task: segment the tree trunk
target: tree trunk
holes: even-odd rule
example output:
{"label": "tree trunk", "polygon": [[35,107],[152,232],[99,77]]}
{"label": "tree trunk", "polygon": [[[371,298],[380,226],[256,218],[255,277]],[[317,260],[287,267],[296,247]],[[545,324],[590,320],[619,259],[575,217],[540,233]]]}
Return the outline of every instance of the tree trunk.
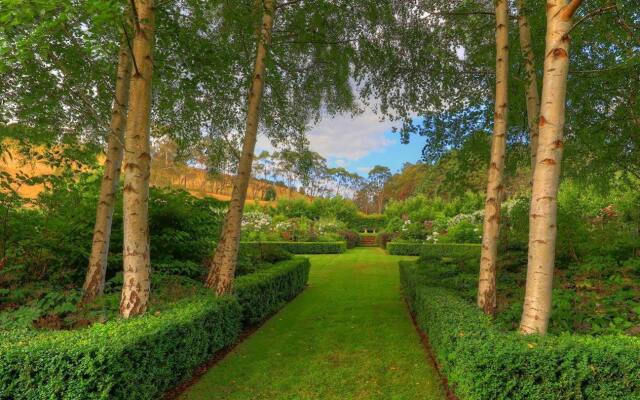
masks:
{"label": "tree trunk", "polygon": [[563,147],[563,134],[567,77],[569,64],[569,42],[568,33],[572,25],[572,17],[582,0],[549,0],[547,4],[547,26],[543,84],[541,104],[541,114],[539,122],[540,135],[537,153],[537,164],[534,171],[530,215],[529,250],[526,287],[520,331],[526,334],[536,333],[546,334],[550,315],[557,229],[557,196]]}
{"label": "tree trunk", "polygon": [[535,58],[532,48],[531,31],[529,21],[525,9],[524,0],[517,0],[520,47],[524,61],[526,79],[525,84],[525,91],[530,142],[531,162],[531,177],[533,174],[536,163],[536,156],[539,134],[539,128],[538,124],[540,111],[540,101],[537,84],[537,80],[535,66]]}
{"label": "tree trunk", "polygon": [[102,179],[96,215],[92,245],[87,272],[83,288],[83,302],[90,302],[103,293],[105,281],[114,208],[116,193],[118,186],[123,155],[124,131],[126,123],[131,73],[131,59],[124,37],[119,53],[115,93],[108,137],[104,174]]}
{"label": "tree trunk", "polygon": [[496,306],[496,264],[499,239],[501,202],[503,194],[503,177],[507,129],[509,53],[508,40],[508,27],[509,21],[507,0],[496,0],[496,85],[494,123],[485,206],[477,304],[486,314],[494,315]]}
{"label": "tree trunk", "polygon": [[262,27],[258,39],[255,63],[248,99],[247,121],[241,157],[239,161],[238,173],[234,180],[233,189],[228,212],[226,216],[221,238],[211,262],[205,286],[214,290],[216,294],[221,295],[233,292],[233,281],[237,260],[243,209],[250,179],[257,134],[260,107],[263,94],[265,65],[270,40],[275,8],[273,0],[264,0],[264,10],[262,20]]}
{"label": "tree trunk", "polygon": [[150,141],[149,137],[151,96],[151,85],[153,70],[152,48],[154,37],[154,9],[153,0],[134,0],[132,4],[133,8],[135,35],[133,39],[133,59],[134,69],[131,81],[128,117],[126,128],[125,143],[126,152],[124,166],[124,199],[123,203],[124,233],[123,255],[124,259],[124,279],[120,307],[120,312],[125,318],[142,314],[146,311],[150,288],[150,260],[148,214],[149,181],[150,173]]}

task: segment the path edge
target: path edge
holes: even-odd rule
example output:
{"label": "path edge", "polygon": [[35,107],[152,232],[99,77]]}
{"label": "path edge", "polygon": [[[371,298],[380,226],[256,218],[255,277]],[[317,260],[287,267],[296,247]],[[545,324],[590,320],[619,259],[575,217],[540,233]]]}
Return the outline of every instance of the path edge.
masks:
{"label": "path edge", "polygon": [[445,391],[447,400],[459,400],[455,393],[449,384],[447,377],[443,374],[442,369],[435,356],[427,334],[420,327],[417,322],[415,314],[413,313],[405,296],[403,294],[402,297],[407,311],[410,316],[413,325],[420,338],[420,340],[429,359],[434,366],[437,374]]}
{"label": "path edge", "polygon": [[262,321],[246,328],[241,332],[235,342],[217,351],[206,361],[195,368],[190,377],[185,379],[180,383],[165,392],[161,398],[163,400],[176,400],[189,389],[201,380],[201,379],[210,369],[214,367],[225,358],[230,353],[278,314],[290,303],[307,290],[310,284],[307,284],[302,291],[298,293],[292,298],[282,305],[283,306],[274,313]]}

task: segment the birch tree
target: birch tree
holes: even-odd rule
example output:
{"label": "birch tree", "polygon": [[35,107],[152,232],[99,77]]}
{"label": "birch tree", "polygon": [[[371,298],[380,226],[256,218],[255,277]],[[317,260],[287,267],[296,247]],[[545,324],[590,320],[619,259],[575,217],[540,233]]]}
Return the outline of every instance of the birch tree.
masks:
{"label": "birch tree", "polygon": [[225,218],[221,238],[211,262],[209,273],[206,279],[205,286],[212,289],[219,295],[230,293],[232,289],[233,278],[235,273],[240,236],[241,221],[249,183],[251,178],[251,170],[257,137],[260,107],[262,100],[266,67],[266,59],[271,39],[271,32],[273,25],[275,5],[273,0],[264,0],[264,7],[261,26],[257,46],[247,110],[247,119],[241,156],[239,161],[238,172],[235,179],[228,212]]}
{"label": "birch tree", "polygon": [[125,318],[145,313],[148,303],[150,288],[150,256],[148,214],[149,183],[151,154],[150,143],[151,86],[153,73],[153,62],[152,53],[155,28],[153,0],[133,0],[132,7],[134,33],[131,56],[133,69],[130,86],[129,104],[125,135],[124,186],[123,209],[124,239],[123,254],[124,280],[121,297],[120,312]]}
{"label": "birch tree", "polygon": [[111,118],[107,140],[107,147],[103,178],[101,184],[89,263],[83,287],[83,302],[90,302],[98,296],[102,295],[104,288],[112,225],[116,194],[119,184],[120,173],[123,156],[124,132],[126,121],[131,75],[131,59],[125,38],[123,38],[119,53],[115,91]]}
{"label": "birch tree", "polygon": [[496,19],[496,75],[494,123],[485,203],[480,268],[477,304],[486,314],[494,315],[496,307],[496,270],[500,225],[500,218],[501,204],[504,188],[503,180],[505,157],[508,115],[509,43],[509,20],[507,0],[497,0],[495,9]]}
{"label": "birch tree", "polygon": [[537,333],[546,334],[550,317],[557,229],[557,195],[560,177],[560,166],[564,146],[563,135],[567,78],[569,67],[569,33],[572,27],[572,18],[582,0],[551,0],[546,3],[547,23],[546,44],[540,118],[539,122],[540,134],[536,158],[537,164],[534,171],[529,223],[529,249],[526,286],[520,332],[527,334]]}
{"label": "birch tree", "polygon": [[524,0],[517,0],[519,35],[519,39],[522,56],[524,62],[525,76],[525,91],[529,137],[531,160],[531,171],[532,177],[536,162],[536,157],[539,134],[539,129],[538,125],[540,109],[540,100],[538,91],[535,59],[532,44],[530,23]]}

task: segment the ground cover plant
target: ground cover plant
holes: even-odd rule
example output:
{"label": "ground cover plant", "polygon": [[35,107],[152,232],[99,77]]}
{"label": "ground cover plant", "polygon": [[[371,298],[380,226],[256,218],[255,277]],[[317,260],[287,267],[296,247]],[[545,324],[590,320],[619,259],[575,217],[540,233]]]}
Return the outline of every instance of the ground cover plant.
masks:
{"label": "ground cover plant", "polygon": [[[640,339],[615,335],[594,336],[568,333],[543,337],[526,337],[509,329],[501,331],[488,316],[484,315],[474,304],[475,296],[469,296],[468,290],[477,287],[477,273],[472,277],[460,272],[466,259],[456,259],[446,262],[439,258],[430,258],[415,262],[400,262],[400,272],[404,293],[421,328],[428,334],[431,345],[444,374],[460,399],[576,399],[636,399],[639,388],[636,377],[640,371],[639,349]],[[566,316],[553,314],[555,321]]]}
{"label": "ground cover plant", "polygon": [[235,342],[241,330],[264,320],[301,292],[306,286],[310,266],[307,258],[297,258],[277,263],[271,267],[239,277],[234,296],[215,298],[199,284],[200,291],[180,300],[172,296],[169,303],[154,309],[145,317],[130,320],[116,319],[78,330],[57,332],[12,330],[0,332],[0,398],[27,399],[52,397],[61,398],[125,399],[153,399],[191,375],[196,367],[208,360],[215,352]]}

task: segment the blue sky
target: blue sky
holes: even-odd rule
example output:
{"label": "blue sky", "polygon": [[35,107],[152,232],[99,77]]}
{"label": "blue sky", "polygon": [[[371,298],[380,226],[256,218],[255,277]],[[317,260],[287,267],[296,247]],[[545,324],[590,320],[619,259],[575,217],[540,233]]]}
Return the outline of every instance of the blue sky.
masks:
{"label": "blue sky", "polygon": [[[425,139],[414,135],[408,145],[401,144],[399,135],[392,132],[393,123],[383,120],[373,112],[369,110],[355,116],[347,115],[339,115],[325,118],[310,130],[308,135],[311,150],[315,151],[326,158],[330,167],[342,166],[352,172],[356,172],[364,176],[374,165],[383,165],[388,167],[394,172],[400,170],[403,164],[407,162],[413,163],[420,160]],[[273,148],[265,137],[261,136],[258,141],[257,152],[264,150],[271,151]]]}
{"label": "blue sky", "polygon": [[374,165],[383,165],[388,167],[394,172],[400,170],[403,164],[407,162],[414,163],[420,159],[424,143],[424,139],[418,136],[412,137],[409,144],[401,144],[399,135],[392,132],[393,123],[387,120],[381,120],[379,116],[367,109],[362,113],[354,116],[348,115],[339,115],[325,118],[312,128],[309,134],[310,146],[312,150],[317,152],[327,159],[330,167],[341,166],[351,171],[365,176]]}
{"label": "blue sky", "polygon": [[[405,162],[409,162],[414,163],[421,158],[424,141],[421,137],[413,136],[409,144],[401,144],[399,135],[388,130],[382,133],[384,141],[380,147],[370,150],[365,156],[358,158],[335,157],[323,155],[328,159],[328,163],[330,167],[342,166],[351,171],[364,175],[375,165],[383,165],[389,167],[394,172],[399,171]],[[371,135],[378,135],[375,131]]]}

